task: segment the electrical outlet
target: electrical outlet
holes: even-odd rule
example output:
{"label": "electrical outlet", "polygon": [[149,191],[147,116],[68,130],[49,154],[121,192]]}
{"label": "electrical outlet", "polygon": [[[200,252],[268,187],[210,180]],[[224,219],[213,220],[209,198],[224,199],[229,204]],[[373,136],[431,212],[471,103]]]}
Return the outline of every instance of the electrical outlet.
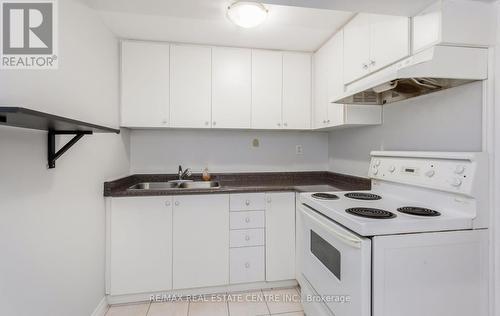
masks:
{"label": "electrical outlet", "polygon": [[260,147],[260,140],[257,138],[256,138],[252,140],[252,147],[256,148]]}
{"label": "electrical outlet", "polygon": [[296,145],[296,155],[302,155],[303,153],[303,149],[302,145]]}

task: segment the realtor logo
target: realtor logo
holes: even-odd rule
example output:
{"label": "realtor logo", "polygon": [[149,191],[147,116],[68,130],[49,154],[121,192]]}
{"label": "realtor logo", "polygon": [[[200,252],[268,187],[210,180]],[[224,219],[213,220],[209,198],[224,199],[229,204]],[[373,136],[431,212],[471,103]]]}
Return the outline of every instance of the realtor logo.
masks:
{"label": "realtor logo", "polygon": [[56,4],[55,0],[46,0],[44,1],[36,0],[28,2],[8,0],[0,1],[1,6],[2,28],[1,32],[2,36],[1,61],[0,68],[7,69],[56,69],[58,65],[57,50],[57,39],[56,35],[57,27],[57,17]]}

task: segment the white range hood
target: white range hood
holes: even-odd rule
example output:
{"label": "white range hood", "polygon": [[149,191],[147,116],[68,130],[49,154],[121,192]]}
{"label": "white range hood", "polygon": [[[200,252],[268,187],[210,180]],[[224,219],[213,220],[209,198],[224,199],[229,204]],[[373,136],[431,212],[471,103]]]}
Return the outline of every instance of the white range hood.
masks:
{"label": "white range hood", "polygon": [[392,65],[346,86],[344,95],[334,99],[332,103],[351,104],[376,104],[381,105],[406,99],[454,87],[474,81],[487,79],[488,48],[478,48],[437,45],[415,54]]}

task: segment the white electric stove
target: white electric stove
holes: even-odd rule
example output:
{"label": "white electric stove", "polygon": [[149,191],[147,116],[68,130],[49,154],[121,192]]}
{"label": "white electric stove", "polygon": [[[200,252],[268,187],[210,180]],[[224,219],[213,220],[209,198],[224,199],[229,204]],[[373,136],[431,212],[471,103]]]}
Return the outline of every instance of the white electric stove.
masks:
{"label": "white electric stove", "polygon": [[327,315],[346,316],[443,316],[488,315],[488,236],[486,228],[489,218],[487,156],[483,153],[403,152],[372,152],[369,175],[372,180],[372,191],[359,191],[302,193],[299,197],[298,242],[301,273],[299,277],[305,301],[304,306],[307,314],[313,316]]}

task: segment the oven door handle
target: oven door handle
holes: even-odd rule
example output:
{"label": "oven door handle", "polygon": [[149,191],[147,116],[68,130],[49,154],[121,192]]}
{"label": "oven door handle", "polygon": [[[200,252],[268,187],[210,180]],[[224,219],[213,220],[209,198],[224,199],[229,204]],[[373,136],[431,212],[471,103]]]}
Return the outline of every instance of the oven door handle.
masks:
{"label": "oven door handle", "polygon": [[[311,214],[309,210],[305,209],[303,209],[303,213],[317,224],[335,236],[344,243],[352,247],[357,248],[361,248],[362,239],[352,235],[348,235],[339,231],[324,223],[318,219],[313,215],[315,214]],[[305,205],[303,206],[307,207],[309,206]]]}

